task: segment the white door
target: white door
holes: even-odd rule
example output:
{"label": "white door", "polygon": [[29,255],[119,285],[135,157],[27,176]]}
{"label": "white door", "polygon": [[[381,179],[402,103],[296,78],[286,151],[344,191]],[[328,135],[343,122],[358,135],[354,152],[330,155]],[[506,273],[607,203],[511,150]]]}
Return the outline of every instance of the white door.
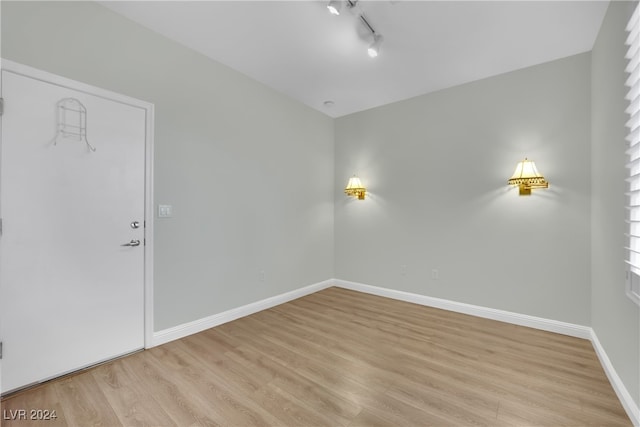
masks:
{"label": "white door", "polygon": [[0,171],[0,214],[3,226],[0,245],[0,338],[3,342],[2,378],[1,391],[5,393],[143,348],[144,344],[145,134],[146,124],[145,109],[91,94],[87,89],[81,91],[4,70],[1,76],[3,105]]}

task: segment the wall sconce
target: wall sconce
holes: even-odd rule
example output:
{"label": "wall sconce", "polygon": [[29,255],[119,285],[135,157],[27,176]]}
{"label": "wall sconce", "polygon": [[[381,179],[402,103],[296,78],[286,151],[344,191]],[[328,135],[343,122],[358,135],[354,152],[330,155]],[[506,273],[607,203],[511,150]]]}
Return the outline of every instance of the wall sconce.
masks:
{"label": "wall sconce", "polygon": [[508,181],[509,185],[519,186],[519,195],[531,195],[531,188],[548,188],[548,183],[545,179],[539,172],[536,167],[534,162],[526,158],[521,162],[519,162],[513,175]]}
{"label": "wall sconce", "polygon": [[347,186],[344,191],[346,195],[355,197],[359,200],[365,200],[366,189],[363,185],[358,177],[355,175],[349,179]]}

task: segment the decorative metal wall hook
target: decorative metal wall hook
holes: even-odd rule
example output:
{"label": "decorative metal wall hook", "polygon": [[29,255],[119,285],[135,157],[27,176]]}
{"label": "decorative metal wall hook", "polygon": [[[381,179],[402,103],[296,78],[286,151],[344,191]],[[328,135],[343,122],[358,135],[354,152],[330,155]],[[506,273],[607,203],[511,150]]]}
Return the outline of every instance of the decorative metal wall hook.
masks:
{"label": "decorative metal wall hook", "polygon": [[64,98],[57,102],[57,132],[52,144],[57,145],[59,136],[66,139],[72,139],[78,141],[84,141],[89,149],[93,152],[97,150],[89,142],[87,136],[87,111],[85,106],[78,100],[74,98]]}

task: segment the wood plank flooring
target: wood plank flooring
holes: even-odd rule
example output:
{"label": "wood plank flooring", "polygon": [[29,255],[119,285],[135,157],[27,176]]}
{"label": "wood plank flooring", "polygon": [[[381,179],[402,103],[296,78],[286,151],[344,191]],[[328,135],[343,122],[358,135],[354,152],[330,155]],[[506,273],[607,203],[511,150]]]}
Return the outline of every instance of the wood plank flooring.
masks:
{"label": "wood plank flooring", "polygon": [[[546,426],[628,426],[632,425],[609,383],[589,341],[331,287],[314,294],[196,334],[9,397],[2,402],[3,426],[239,426]],[[50,421],[6,420],[19,409],[33,409],[56,410],[57,419]]]}

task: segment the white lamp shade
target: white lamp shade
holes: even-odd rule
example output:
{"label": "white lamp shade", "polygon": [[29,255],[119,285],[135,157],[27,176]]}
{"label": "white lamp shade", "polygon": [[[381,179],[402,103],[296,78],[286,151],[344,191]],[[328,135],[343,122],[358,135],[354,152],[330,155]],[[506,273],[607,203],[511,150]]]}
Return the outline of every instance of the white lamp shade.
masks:
{"label": "white lamp shade", "polygon": [[356,176],[354,176],[349,179],[348,184],[345,190],[360,190],[364,188],[364,187],[361,182],[361,180]]}
{"label": "white lamp shade", "polygon": [[518,164],[515,171],[510,180],[523,179],[540,178],[544,178],[537,169],[535,162],[526,159]]}

